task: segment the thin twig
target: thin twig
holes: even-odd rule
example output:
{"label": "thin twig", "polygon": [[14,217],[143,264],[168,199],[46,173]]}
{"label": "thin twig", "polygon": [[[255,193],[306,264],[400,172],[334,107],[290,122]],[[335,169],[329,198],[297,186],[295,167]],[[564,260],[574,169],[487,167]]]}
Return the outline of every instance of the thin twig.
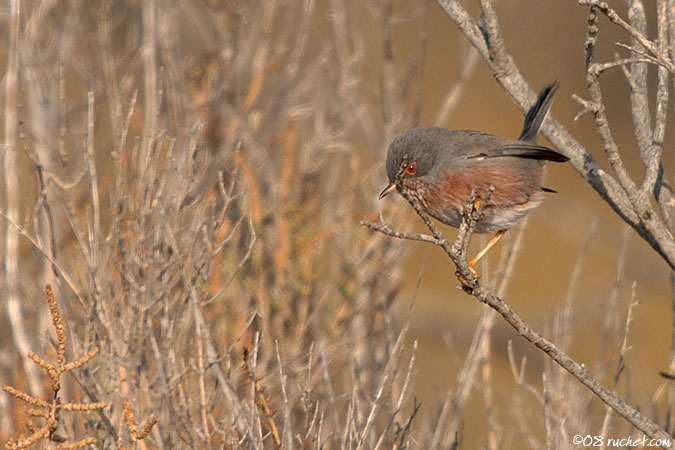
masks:
{"label": "thin twig", "polygon": [[98,263],[98,254],[100,234],[100,207],[98,185],[98,180],[95,161],[94,144],[94,124],[95,99],[93,91],[88,91],[88,98],[87,123],[87,134],[85,151],[84,153],[89,175],[90,191],[92,204],[93,224],[93,228],[90,232],[89,239],[89,270],[93,273],[97,269]]}
{"label": "thin twig", "polygon": [[360,224],[373,230],[398,239],[412,240],[426,242],[438,245],[442,242],[429,235],[395,231],[384,223],[374,223],[366,221],[361,221]]}
{"label": "thin twig", "polygon": [[388,362],[384,370],[371,405],[368,416],[361,430],[356,446],[356,450],[363,448],[366,444],[369,431],[374,426],[374,422],[377,417],[376,412],[382,407],[384,402],[383,398],[384,392],[390,385],[389,381],[392,377],[393,373],[399,361],[399,358],[408,329],[406,324],[401,330],[391,351]]}
{"label": "thin twig", "polygon": [[32,246],[38,250],[52,265],[58,273],[64,280],[68,286],[77,297],[78,299],[86,309],[87,305],[84,298],[75,284],[73,280],[65,270],[61,267],[57,261],[53,259],[49,253],[43,249],[41,245],[22,227],[13,221],[4,211],[0,211],[0,216],[4,217],[8,223],[12,226],[25,238],[30,242]]}

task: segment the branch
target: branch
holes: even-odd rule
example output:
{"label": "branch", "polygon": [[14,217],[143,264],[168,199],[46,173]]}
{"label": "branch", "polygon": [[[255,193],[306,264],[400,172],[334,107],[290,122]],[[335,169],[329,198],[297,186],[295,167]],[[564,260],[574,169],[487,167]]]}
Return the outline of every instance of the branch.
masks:
{"label": "branch", "polygon": [[646,49],[658,60],[659,64],[675,75],[675,65],[668,59],[667,55],[662,53],[654,42],[650,41],[642,34],[622,19],[607,3],[594,0],[578,0],[578,5],[585,5],[590,7],[599,9],[609,20],[622,28],[641,45]]}
{"label": "branch", "polygon": [[[587,38],[585,43],[586,57],[586,82],[590,97],[590,111],[594,114],[596,128],[601,138],[603,149],[632,208],[640,220],[641,228],[658,243],[660,248],[667,252],[667,261],[672,265],[672,252],[675,248],[670,228],[663,223],[651,204],[650,194],[656,189],[658,173],[662,172],[661,159],[661,150],[666,109],[664,103],[664,97],[667,104],[667,92],[659,97],[657,109],[657,124],[649,144],[642,146],[641,157],[646,169],[646,174],[642,186],[638,186],[631,178],[620,156],[618,146],[612,136],[606,114],[599,79],[603,66],[594,62],[594,54],[598,29],[598,18],[595,6],[589,9]],[[635,116],[637,107],[634,103],[634,122],[642,122],[634,126],[642,136],[650,125],[643,123],[647,120]],[[659,89],[667,91],[664,75],[666,71],[660,70],[659,79]],[[636,75],[628,79],[642,84],[643,73],[635,71]],[[659,183],[658,191],[665,187]],[[645,101],[634,100],[641,104]],[[645,115],[649,117],[648,110]]]}
{"label": "branch", "polygon": [[[651,189],[657,201],[663,218],[668,228],[672,232],[675,228],[675,213],[673,192],[669,182],[663,178],[663,167],[661,160],[666,124],[669,88],[668,90],[669,78],[668,72],[660,66],[658,71],[657,102],[654,127],[650,144],[643,153],[643,161],[647,167],[643,189]],[[660,0],[658,18],[658,46],[664,52],[668,52],[668,46],[672,48],[675,43],[675,22],[674,4],[668,4],[666,0]],[[644,114],[649,118],[649,110]],[[669,40],[668,31],[672,33]]]}
{"label": "branch", "polygon": [[595,124],[608,160],[613,169],[622,188],[628,197],[634,209],[639,200],[645,200],[632,197],[631,194],[637,192],[637,187],[631,178],[619,154],[618,147],[612,136],[607,118],[605,112],[605,108],[600,87],[599,76],[601,72],[601,67],[595,63],[594,58],[597,39],[597,15],[592,7],[589,12],[587,38],[584,45],[586,54],[585,58],[586,70],[586,80],[591,99],[592,111],[595,117]]}
{"label": "branch", "polygon": [[5,211],[0,210],[0,217],[2,217],[19,233],[30,242],[31,245],[46,259],[50,262],[56,273],[62,277],[66,284],[76,296],[84,308],[87,309],[87,303],[84,297],[81,293],[72,277],[68,273],[41,245],[36,239],[31,236],[25,228],[13,221]]}
{"label": "branch", "polygon": [[465,209],[469,212],[464,215],[454,244],[450,245],[415,199],[405,192],[400,192],[415,210],[431,232],[433,236],[398,232],[383,224],[378,225],[366,222],[361,223],[367,227],[393,237],[433,243],[443,249],[455,265],[464,291],[499,313],[516,331],[520,335],[545,353],[554,361],[578,380],[605,403],[637,428],[652,438],[661,440],[665,443],[671,442],[671,437],[654,422],[629,405],[622,399],[605,387],[588,372],[585,366],[574,361],[571,357],[535,331],[516,314],[502,299],[480,284],[470,271],[466,259],[466,252],[476,224],[480,219],[489,195],[484,199],[477,208],[472,208],[475,193]]}
{"label": "branch", "polygon": [[391,237],[407,240],[420,241],[430,243],[437,245],[441,245],[441,241],[432,236],[424,234],[409,233],[396,231],[391,228],[382,222],[378,223],[374,223],[367,221],[361,221],[360,224],[374,231],[377,231]]}

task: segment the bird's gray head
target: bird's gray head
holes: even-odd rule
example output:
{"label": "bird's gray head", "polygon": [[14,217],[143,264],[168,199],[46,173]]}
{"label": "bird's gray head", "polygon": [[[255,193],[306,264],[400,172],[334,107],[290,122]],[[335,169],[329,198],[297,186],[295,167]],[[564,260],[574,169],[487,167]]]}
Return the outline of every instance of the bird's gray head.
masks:
{"label": "bird's gray head", "polygon": [[387,174],[390,182],[399,181],[396,176],[410,178],[424,176],[431,170],[437,151],[436,145],[438,140],[441,129],[431,128],[414,128],[406,131],[395,138],[389,146],[386,163]]}
{"label": "bird's gray head", "polygon": [[389,146],[386,162],[387,173],[390,184],[382,191],[380,198],[385,196],[406,180],[425,176],[430,172],[438,155],[441,142],[445,137],[441,128],[416,128],[405,131],[394,139]]}

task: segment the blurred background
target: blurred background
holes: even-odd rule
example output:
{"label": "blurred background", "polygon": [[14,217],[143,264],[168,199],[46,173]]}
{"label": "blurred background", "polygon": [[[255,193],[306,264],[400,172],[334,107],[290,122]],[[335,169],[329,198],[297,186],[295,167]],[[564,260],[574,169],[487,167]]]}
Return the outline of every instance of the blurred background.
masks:
{"label": "blurred background", "polygon": [[[97,344],[102,356],[65,391],[83,400],[111,401],[101,426],[94,419],[62,419],[61,434],[73,438],[88,432],[113,446],[129,438],[112,432],[122,425],[121,400],[131,399],[141,417],[157,414],[160,422],[147,440],[149,448],[217,446],[275,448],[273,426],[251,426],[269,421],[243,380],[266,382],[277,412],[271,415],[283,442],[330,448],[377,445],[449,448],[539,448],[557,436],[555,448],[573,448],[570,436],[610,430],[611,437],[627,437],[635,431],[549,362],[500,319],[488,326],[480,356],[470,356],[488,308],[458,289],[453,264],[438,247],[393,239],[366,230],[359,222],[381,218],[396,230],[424,232],[423,224],[400,196],[376,197],[387,182],[383,159],[390,139],[409,127],[436,125],[456,129],[478,129],[506,138],[517,138],[524,117],[436,2],[391,1],[153,2],[11,2],[3,8],[0,61],[3,78],[5,181],[2,191],[3,235],[16,234],[19,243],[3,242],[6,274],[3,284],[1,383],[19,386],[38,397],[51,395],[43,377],[25,356],[28,351],[52,353],[51,323],[43,294],[45,283],[52,283],[69,328],[69,348],[74,358]],[[569,165],[550,165],[547,186],[557,191],[493,249],[480,271],[487,286],[498,286],[504,279],[503,255],[517,244],[517,258],[502,297],[527,323],[561,346],[605,383],[664,427],[669,427],[672,390],[658,373],[669,369],[673,322],[669,266],[599,198]],[[502,0],[496,4],[507,48],[535,92],[556,79],[561,82],[551,113],[609,170],[590,115],[573,120],[581,108],[571,94],[587,98],[584,68],[587,8],[555,0]],[[620,69],[605,71],[601,80],[612,131],[631,174],[641,181],[642,171],[630,117],[629,86]],[[5,393],[0,400],[0,433],[4,439],[29,432],[16,401]],[[601,17],[597,60],[611,60],[629,38]],[[241,362],[243,346],[259,356],[250,371]],[[526,358],[522,380],[513,375],[509,354],[517,366]],[[667,178],[672,176],[673,154],[666,151],[663,161]],[[463,2],[473,18],[481,14],[477,2]],[[440,225],[447,239],[454,240],[456,230]],[[651,38],[656,14],[647,8]],[[478,250],[486,238],[475,236],[471,247]],[[666,149],[672,149],[673,133],[667,133]],[[193,360],[203,349],[207,363]]]}

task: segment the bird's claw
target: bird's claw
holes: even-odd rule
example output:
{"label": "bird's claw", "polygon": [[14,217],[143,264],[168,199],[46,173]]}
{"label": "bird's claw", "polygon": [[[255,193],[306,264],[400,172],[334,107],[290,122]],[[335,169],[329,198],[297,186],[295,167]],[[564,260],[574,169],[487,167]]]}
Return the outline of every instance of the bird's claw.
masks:
{"label": "bird's claw", "polygon": [[[481,205],[483,201],[482,197],[477,197],[471,201],[470,205],[471,206],[467,205],[463,208],[464,214],[471,217],[477,212],[480,211]],[[477,217],[477,220],[485,220],[486,218],[484,211],[481,211],[479,217]]]}
{"label": "bird's claw", "polygon": [[468,280],[458,271],[454,272],[457,278],[463,288],[468,288],[473,287],[477,280],[480,279],[481,275],[478,271],[473,268],[474,267],[468,266],[469,270],[473,278],[473,282]]}
{"label": "bird's claw", "polygon": [[482,202],[482,200],[480,197],[476,197],[473,201],[473,210],[477,212]]}

